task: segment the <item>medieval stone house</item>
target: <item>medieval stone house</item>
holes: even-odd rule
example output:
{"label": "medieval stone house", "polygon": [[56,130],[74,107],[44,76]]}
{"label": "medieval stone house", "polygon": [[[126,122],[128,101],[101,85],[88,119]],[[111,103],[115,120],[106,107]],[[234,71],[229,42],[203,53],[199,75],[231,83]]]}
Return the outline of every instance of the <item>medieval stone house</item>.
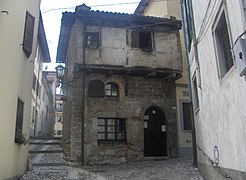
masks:
{"label": "medieval stone house", "polygon": [[62,20],[57,56],[57,62],[66,63],[66,71],[63,80],[63,89],[65,97],[63,115],[63,132],[64,146],[70,162],[76,164],[82,163],[82,165],[109,163],[116,163],[134,160],[141,160],[147,157],[158,157],[162,156],[177,157],[177,131],[175,81],[180,77],[182,69],[179,33],[182,24],[174,18],[170,19],[115,13],[92,11],[85,4],[76,7],[75,13],[64,12]]}

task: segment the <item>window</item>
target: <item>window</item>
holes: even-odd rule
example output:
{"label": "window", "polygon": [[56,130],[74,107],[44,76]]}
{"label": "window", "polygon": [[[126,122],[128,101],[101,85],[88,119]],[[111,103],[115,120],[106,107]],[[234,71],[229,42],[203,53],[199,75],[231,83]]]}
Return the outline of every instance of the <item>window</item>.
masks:
{"label": "window", "polygon": [[61,116],[57,116],[57,122],[61,122],[62,119]]}
{"label": "window", "polygon": [[33,74],[33,79],[32,88],[35,92],[36,82],[36,76],[37,75]]}
{"label": "window", "polygon": [[192,130],[192,107],[190,102],[184,102],[182,103],[182,107],[183,123],[183,129],[186,130]]}
{"label": "window", "polygon": [[57,135],[62,135],[62,130],[57,130]]}
{"label": "window", "polygon": [[24,51],[27,56],[28,58],[32,52],[33,39],[34,29],[35,21],[35,17],[33,16],[27,11],[26,14],[25,27],[24,31],[23,46],[22,46]]}
{"label": "window", "polygon": [[192,90],[193,94],[193,98],[194,108],[196,112],[199,110],[199,100],[198,95],[197,82],[196,75],[193,79],[192,83],[193,87],[193,92]]}
{"label": "window", "polygon": [[106,140],[107,141],[125,141],[126,139],[126,128],[125,119],[121,118],[98,118],[98,141],[102,141]]}
{"label": "window", "polygon": [[15,138],[15,142],[17,142],[16,138],[22,134],[23,122],[24,105],[24,104],[18,97],[17,107],[16,120]]}
{"label": "window", "polygon": [[105,85],[105,92],[106,96],[110,96],[117,97],[118,95],[118,85],[115,83],[109,83]]}
{"label": "window", "polygon": [[56,103],[56,111],[58,112],[62,112],[63,108],[62,110],[63,105],[60,103]]}
{"label": "window", "polygon": [[143,50],[149,51],[153,49],[152,42],[152,32],[150,31],[138,31],[136,30],[131,32],[131,47],[135,48],[139,48]]}
{"label": "window", "polygon": [[231,46],[229,36],[228,28],[226,20],[225,12],[223,11],[213,31],[215,40],[215,45],[217,49],[218,68],[220,78],[223,78],[225,74],[229,71],[234,64],[233,62],[233,58],[231,50]]}
{"label": "window", "polygon": [[98,48],[99,46],[99,33],[87,32],[86,35],[86,46],[92,48]]}
{"label": "window", "polygon": [[90,81],[88,89],[89,97],[103,97],[105,96],[104,87],[104,83],[102,81],[98,80],[92,80],[94,81]]}

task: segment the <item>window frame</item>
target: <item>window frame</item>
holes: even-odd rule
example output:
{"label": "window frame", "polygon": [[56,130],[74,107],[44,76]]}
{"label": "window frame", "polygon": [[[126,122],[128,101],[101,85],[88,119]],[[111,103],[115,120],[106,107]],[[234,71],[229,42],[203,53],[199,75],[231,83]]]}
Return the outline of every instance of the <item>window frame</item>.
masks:
{"label": "window frame", "polygon": [[[217,70],[219,79],[223,79],[234,66],[235,66],[234,56],[231,46],[232,48],[232,43],[230,26],[229,21],[227,15],[228,14],[226,8],[224,4],[220,7],[213,24],[212,27],[212,33],[215,52],[216,58]],[[220,31],[224,30],[225,29],[227,30],[227,34],[226,40],[229,41],[229,45],[225,43],[224,39],[222,42],[221,32],[218,31],[222,30]],[[227,50],[226,52],[225,46],[229,46],[230,52],[229,51],[230,58],[226,60],[225,58],[225,54],[229,52]],[[232,63],[229,67],[226,67],[229,61]],[[223,24],[223,19],[221,18],[224,18],[224,22]]]}
{"label": "window frame", "polygon": [[[97,141],[100,142],[108,142],[106,141],[115,142],[126,142],[126,119],[124,118],[112,118],[102,117],[98,117],[97,120]],[[104,139],[100,139],[99,136],[99,134],[105,134]],[[114,134],[114,138],[113,139],[109,138],[108,134]],[[99,120],[104,120],[104,124],[99,124]],[[99,131],[99,127],[103,127],[104,131]],[[110,131],[109,133],[109,127],[113,127],[111,128],[115,130],[114,131]],[[113,124],[109,124],[109,121],[115,120]],[[120,138],[119,137],[120,134],[124,134],[120,136],[123,138],[122,139]],[[123,128],[123,131],[119,129],[122,128]]]}
{"label": "window frame", "polygon": [[[104,88],[105,88],[104,92],[105,90],[105,96],[108,97],[118,97],[119,95],[119,88],[118,84],[113,82],[110,82],[106,84],[105,84]],[[115,91],[116,91],[116,95],[112,92]],[[110,84],[110,88],[107,88],[107,86],[109,86]],[[110,94],[107,94],[107,92],[110,92]]]}
{"label": "window frame", "polygon": [[[95,49],[99,47],[100,46],[99,39],[99,32],[86,32],[86,47],[89,48],[95,48]],[[92,40],[90,40],[92,43],[92,44],[87,43],[89,42],[89,40],[88,38],[91,36],[92,38]]]}

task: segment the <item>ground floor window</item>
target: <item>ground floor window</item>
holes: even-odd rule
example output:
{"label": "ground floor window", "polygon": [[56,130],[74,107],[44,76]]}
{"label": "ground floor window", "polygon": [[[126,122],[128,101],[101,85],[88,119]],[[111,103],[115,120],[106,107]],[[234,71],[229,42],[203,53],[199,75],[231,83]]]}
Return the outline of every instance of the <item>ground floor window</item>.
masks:
{"label": "ground floor window", "polygon": [[98,141],[125,141],[126,139],[126,120],[123,118],[98,118]]}
{"label": "ground floor window", "polygon": [[24,102],[19,99],[18,98],[17,106],[16,121],[15,137],[15,142],[17,142],[21,137],[22,132],[23,128],[23,120],[24,106]]}

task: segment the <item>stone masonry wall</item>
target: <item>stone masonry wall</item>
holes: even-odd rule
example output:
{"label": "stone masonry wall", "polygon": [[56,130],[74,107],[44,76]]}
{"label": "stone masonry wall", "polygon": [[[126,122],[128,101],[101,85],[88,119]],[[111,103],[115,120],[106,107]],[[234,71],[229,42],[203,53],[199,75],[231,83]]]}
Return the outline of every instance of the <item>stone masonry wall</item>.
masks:
{"label": "stone masonry wall", "polygon": [[[121,163],[119,162],[142,160],[144,157],[144,138],[143,117],[146,110],[151,106],[155,106],[161,109],[165,113],[167,122],[167,141],[168,155],[172,157],[177,157],[177,130],[176,109],[175,86],[174,82],[172,80],[168,81],[162,79],[154,78],[137,77],[129,76],[128,79],[128,97],[125,93],[125,77],[116,75],[108,77],[104,75],[94,74],[86,75],[86,89],[90,81],[95,79],[102,80],[105,84],[109,82],[116,82],[119,86],[119,97],[102,97],[104,98],[89,97],[87,89],[86,90],[85,121],[85,164]],[[97,142],[97,117],[109,117],[126,118],[127,142]],[[71,157],[75,157],[74,153],[78,153],[80,137],[78,133],[80,132],[78,128],[79,124],[78,120],[72,126],[73,133],[77,135],[71,137],[72,144],[76,144],[76,146],[72,147],[77,149],[77,151],[72,151]],[[81,118],[78,113],[73,113],[73,120]],[[80,92],[76,91],[77,96],[80,96],[82,89],[80,86]],[[73,100],[77,101],[78,97]],[[76,109],[80,109],[77,106]]]}

